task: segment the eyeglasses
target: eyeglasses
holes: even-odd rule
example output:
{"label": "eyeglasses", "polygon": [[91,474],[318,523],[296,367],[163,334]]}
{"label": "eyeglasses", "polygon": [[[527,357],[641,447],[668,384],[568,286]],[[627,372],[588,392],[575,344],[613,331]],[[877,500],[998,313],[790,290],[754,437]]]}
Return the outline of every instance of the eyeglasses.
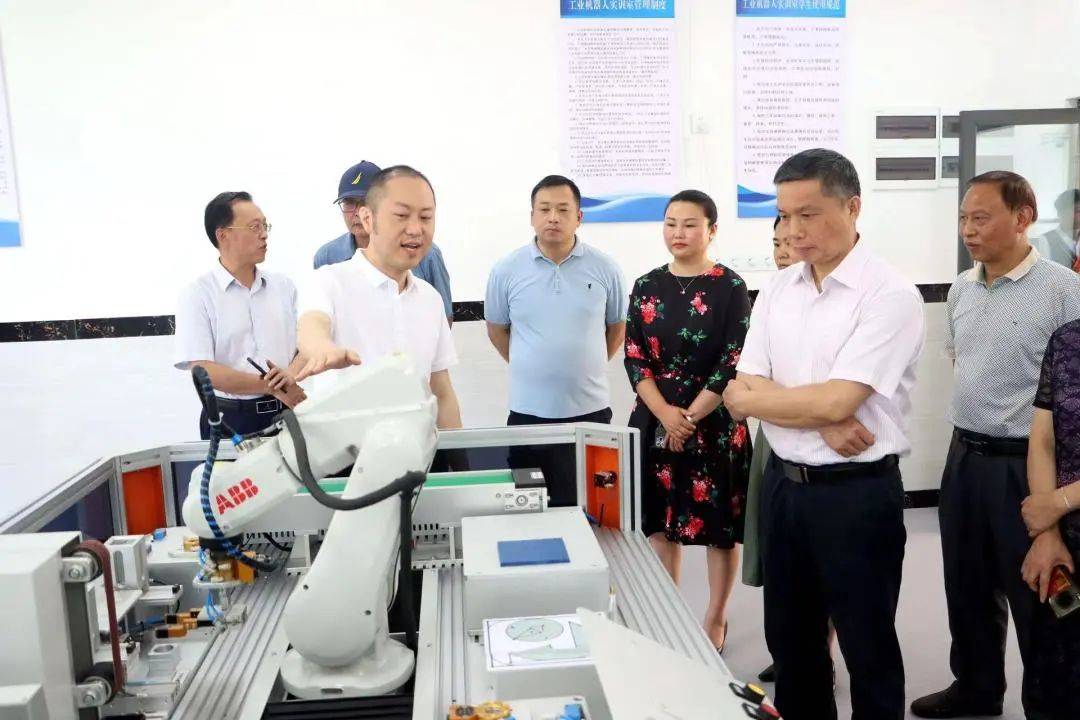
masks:
{"label": "eyeglasses", "polygon": [[255,221],[245,226],[226,226],[227,229],[246,229],[256,234],[260,234],[264,231],[268,234],[272,231],[272,224],[268,222],[264,223],[259,221]]}
{"label": "eyeglasses", "polygon": [[363,200],[353,199],[343,199],[338,204],[343,212],[350,214],[356,212],[359,208],[364,206]]}

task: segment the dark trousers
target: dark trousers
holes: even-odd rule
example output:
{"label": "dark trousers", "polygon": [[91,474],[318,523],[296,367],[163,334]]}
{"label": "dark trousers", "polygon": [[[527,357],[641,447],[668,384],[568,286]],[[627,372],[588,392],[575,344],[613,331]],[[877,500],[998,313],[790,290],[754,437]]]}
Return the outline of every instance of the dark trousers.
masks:
{"label": "dark trousers", "polygon": [[[578,504],[575,450],[573,446],[561,445],[551,446],[515,446],[510,448],[509,463],[511,468],[540,468],[544,475],[551,506],[572,506]],[[555,424],[582,422],[610,424],[612,413],[610,407],[599,411],[579,416],[555,419],[534,416],[510,411],[507,421],[508,426]]]}
{"label": "dark trousers", "polygon": [[[952,641],[950,664],[961,693],[982,703],[1001,702],[1006,688],[1004,660],[1008,621],[1006,601],[1011,609],[1016,627],[1022,661],[1028,665],[1031,620],[1038,597],[1022,581],[1021,568],[1031,543],[1019,508],[1028,492],[1025,457],[1021,455],[985,455],[975,452],[954,434],[941,484],[939,514],[947,605]],[[1022,698],[1026,710],[1031,711],[1029,685],[1025,677]]]}
{"label": "dark trousers", "polygon": [[904,495],[897,465],[875,471],[852,470],[817,482],[796,483],[784,476],[780,461],[774,453],[765,468],[761,505],[766,642],[776,664],[775,706],[787,720],[836,720],[828,639],[828,620],[832,618],[850,675],[853,720],[899,720],[905,716],[903,663],[895,627],[895,614],[899,595],[906,534],[903,519]]}
{"label": "dark trousers", "polygon": [[[219,410],[222,414],[226,423],[236,432],[243,435],[260,431],[272,425],[283,408],[280,402],[272,396],[267,396],[246,400],[232,400],[218,397]],[[204,409],[200,414],[199,427],[201,439],[206,440],[210,438],[211,430],[206,413]]]}

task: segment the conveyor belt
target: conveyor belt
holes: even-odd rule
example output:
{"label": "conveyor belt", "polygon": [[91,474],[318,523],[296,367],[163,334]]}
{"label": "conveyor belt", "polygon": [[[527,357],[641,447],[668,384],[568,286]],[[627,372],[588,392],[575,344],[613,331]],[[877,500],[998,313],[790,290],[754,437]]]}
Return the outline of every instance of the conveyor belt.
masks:
{"label": "conveyor belt", "polygon": [[245,604],[248,610],[247,620],[242,624],[228,628],[216,640],[171,717],[177,720],[235,720],[239,714],[260,663],[273,637],[286,603],[298,579],[283,572],[261,577],[253,586],[240,589],[231,596],[231,605]]}

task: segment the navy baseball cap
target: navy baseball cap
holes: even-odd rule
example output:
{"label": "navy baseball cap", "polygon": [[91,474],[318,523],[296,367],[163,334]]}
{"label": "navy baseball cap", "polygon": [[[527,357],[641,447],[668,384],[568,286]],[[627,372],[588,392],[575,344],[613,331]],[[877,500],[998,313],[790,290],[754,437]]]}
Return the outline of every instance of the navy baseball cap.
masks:
{"label": "navy baseball cap", "polygon": [[338,196],[335,203],[347,198],[364,198],[374,177],[382,170],[375,164],[365,160],[349,168],[342,176],[339,183]]}

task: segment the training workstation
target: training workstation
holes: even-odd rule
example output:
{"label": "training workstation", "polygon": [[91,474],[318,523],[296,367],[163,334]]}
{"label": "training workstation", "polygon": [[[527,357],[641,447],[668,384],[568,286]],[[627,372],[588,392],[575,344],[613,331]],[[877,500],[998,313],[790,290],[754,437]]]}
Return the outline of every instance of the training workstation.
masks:
{"label": "training workstation", "polygon": [[5,403],[0,471],[0,720],[409,718],[417,720],[580,720],[979,717],[1073,720],[1080,716],[1080,512],[1080,447],[1072,448],[1072,384],[1080,333],[1080,80],[1075,55],[1080,13],[1077,0],[906,0],[394,0],[192,0],[176,6],[125,0],[11,0],[0,4],[0,363]]}
{"label": "training workstation", "polygon": [[[362,718],[617,718],[642,701],[642,688],[625,688],[627,682],[652,684],[658,703],[682,677],[712,678],[712,690],[690,704],[700,713],[720,702],[739,708],[725,681],[727,670],[639,533],[640,498],[635,496],[640,454],[634,430],[591,424],[436,432],[434,406],[402,356],[356,371],[327,394],[311,396],[278,434],[227,447],[194,442],[154,448],[98,461],[4,523],[3,583],[15,612],[0,636],[20,667],[5,667],[4,707],[11,717]],[[536,446],[561,448],[574,458],[581,505],[551,508],[539,469],[505,469],[508,450]],[[437,452],[476,468],[493,462],[495,469],[427,473]],[[670,655],[672,676],[650,680],[650,662]],[[82,531],[56,533],[70,518]]]}

